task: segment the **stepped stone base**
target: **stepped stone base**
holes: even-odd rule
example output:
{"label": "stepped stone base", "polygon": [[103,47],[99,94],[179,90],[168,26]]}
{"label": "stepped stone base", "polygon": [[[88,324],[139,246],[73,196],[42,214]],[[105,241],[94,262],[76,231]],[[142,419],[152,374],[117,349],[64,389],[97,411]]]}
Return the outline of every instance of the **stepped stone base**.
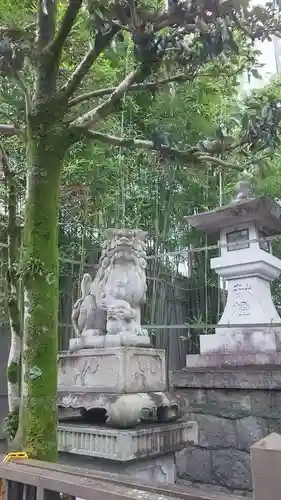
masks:
{"label": "stepped stone base", "polygon": [[187,369],[197,369],[216,368],[218,369],[226,367],[243,367],[258,366],[256,367],[267,366],[281,365],[281,352],[265,352],[249,353],[241,351],[240,352],[218,353],[205,354],[201,355],[200,354],[188,355],[186,357],[186,365]]}
{"label": "stepped stone base", "polygon": [[58,445],[61,461],[78,465],[83,467],[124,474],[146,482],[172,484],[175,482],[176,471],[175,466],[175,453],[186,447],[188,443],[198,443],[197,423],[193,422],[178,422],[171,424],[140,426],[136,429],[123,431],[116,429],[109,429],[105,427],[70,423],[58,424]]}
{"label": "stepped stone base", "polygon": [[58,449],[65,452],[119,461],[127,461],[160,455],[166,453],[177,451],[185,447],[187,442],[197,442],[197,424],[194,422],[179,422],[171,424],[154,425],[140,426],[132,430],[122,431],[118,429],[110,429],[106,427],[69,423],[58,424]]}

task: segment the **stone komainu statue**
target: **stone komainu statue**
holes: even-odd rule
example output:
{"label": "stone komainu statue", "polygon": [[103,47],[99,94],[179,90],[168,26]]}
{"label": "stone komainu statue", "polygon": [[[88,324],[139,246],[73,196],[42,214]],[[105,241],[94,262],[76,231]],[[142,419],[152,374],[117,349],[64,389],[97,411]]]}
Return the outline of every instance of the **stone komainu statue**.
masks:
{"label": "stone komainu statue", "polygon": [[[149,345],[149,338],[147,332],[141,328],[141,318],[140,309],[146,298],[146,262],[145,241],[146,233],[140,230],[124,230],[111,229],[106,231],[106,239],[104,243],[98,271],[93,281],[89,274],[84,275],[81,285],[81,296],[75,304],[72,313],[72,321],[76,337],[87,339],[80,347],[102,347],[105,345],[95,337],[107,336],[118,336],[118,340],[111,338],[109,345]],[[141,341],[138,337],[146,337]],[[75,344],[79,347],[79,341]]]}

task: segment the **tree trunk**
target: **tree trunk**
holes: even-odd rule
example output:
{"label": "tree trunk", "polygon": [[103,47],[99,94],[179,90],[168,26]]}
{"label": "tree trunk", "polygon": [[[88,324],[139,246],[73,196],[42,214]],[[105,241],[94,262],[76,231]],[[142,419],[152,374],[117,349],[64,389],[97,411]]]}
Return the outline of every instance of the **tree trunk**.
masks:
{"label": "tree trunk", "polygon": [[7,429],[10,439],[14,439],[18,426],[18,416],[20,400],[20,366],[22,339],[19,299],[19,283],[17,271],[17,266],[19,262],[20,231],[17,222],[17,191],[15,174],[8,169],[6,177],[8,193],[8,273],[7,277],[8,299],[8,309],[10,326],[11,340],[10,350],[7,369],[8,389],[8,396],[9,412]]}
{"label": "tree trunk", "polygon": [[62,128],[58,123],[39,121],[38,117],[29,123],[27,155],[28,167],[27,198],[26,202],[22,272],[24,291],[24,322],[21,402],[18,432],[15,439],[14,448],[24,449],[30,457],[54,462],[57,458],[57,412],[56,405],[57,383],[57,346],[58,342],[57,319],[59,295],[58,282],[58,225],[60,176],[64,153],[66,149]]}

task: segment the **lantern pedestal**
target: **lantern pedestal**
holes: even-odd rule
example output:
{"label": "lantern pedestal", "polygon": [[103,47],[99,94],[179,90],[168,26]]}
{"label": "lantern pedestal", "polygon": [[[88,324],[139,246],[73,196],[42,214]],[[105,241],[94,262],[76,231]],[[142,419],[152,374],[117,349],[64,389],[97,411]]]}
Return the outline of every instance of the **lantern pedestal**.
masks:
{"label": "lantern pedestal", "polygon": [[270,282],[279,276],[281,269],[281,261],[260,248],[256,248],[251,251],[242,248],[239,253],[229,252],[220,257],[211,260],[211,267],[223,278],[228,280],[228,293],[227,302],[222,316],[218,324],[223,326],[216,328],[216,335],[201,335],[200,340],[201,354],[225,353],[271,353],[281,350],[281,319],[274,305],[271,294]]}

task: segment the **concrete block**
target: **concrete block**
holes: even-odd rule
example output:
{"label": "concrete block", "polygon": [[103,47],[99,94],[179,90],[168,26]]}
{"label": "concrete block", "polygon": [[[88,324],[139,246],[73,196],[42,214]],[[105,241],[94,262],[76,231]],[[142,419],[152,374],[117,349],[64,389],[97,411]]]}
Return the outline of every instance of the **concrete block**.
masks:
{"label": "concrete block", "polygon": [[[206,448],[225,448],[236,447],[237,442],[236,435],[235,421],[230,420],[210,415],[202,415],[196,414],[196,421],[198,425],[199,437],[199,446]],[[190,416],[192,420],[195,420],[195,415],[191,414]]]}
{"label": "concrete block", "polygon": [[173,485],[176,481],[176,473],[175,460],[174,453],[150,459],[142,460],[135,461],[126,467],[124,469],[124,474],[134,478],[145,483],[149,483],[153,485],[162,484],[168,484]]}
{"label": "concrete block", "polygon": [[209,402],[218,406],[221,408],[226,408],[230,410],[237,410],[237,412],[243,411],[241,412],[251,411],[251,396],[249,393],[245,393],[245,391],[239,391],[230,389],[230,390],[207,390],[208,403]]}
{"label": "concrete block", "polygon": [[251,469],[250,462],[250,454],[243,451],[230,449],[228,450],[214,450],[211,452],[212,462],[212,477],[214,482],[233,489],[250,490],[252,489]]}
{"label": "concrete block", "polygon": [[281,435],[273,433],[252,446],[251,449],[252,469],[254,496],[254,500],[280,500],[281,492]]}
{"label": "concrete block", "polygon": [[281,391],[273,391],[271,397],[271,415],[268,416],[279,417],[281,420]]}
{"label": "concrete block", "polygon": [[120,474],[124,480],[124,476],[130,478],[135,482],[147,484],[154,486],[158,484],[173,485],[176,481],[175,454],[171,453],[156,457],[137,459],[130,462],[118,462],[102,459],[84,456],[80,456],[67,453],[59,453],[59,462],[66,465],[69,465],[83,469],[106,472],[109,474]]}
{"label": "concrete block", "polygon": [[270,434],[273,433],[281,434],[281,419],[279,418],[269,418],[271,419],[267,419],[269,429],[268,429]]}
{"label": "concrete block", "polygon": [[192,481],[196,481],[206,483],[212,483],[211,455],[211,451],[206,449],[196,447],[191,445],[176,454],[176,463],[177,473],[179,476]]}
{"label": "concrete block", "polygon": [[242,450],[249,451],[250,446],[267,435],[268,435],[268,423],[266,419],[256,417],[252,416],[248,416],[250,417],[243,418],[236,421],[237,435],[237,448]]}
{"label": "concrete block", "polygon": [[254,390],[250,392],[251,396],[251,411],[252,415],[257,416],[265,416],[263,417],[271,416],[272,412],[273,398],[273,392],[269,390]]}

